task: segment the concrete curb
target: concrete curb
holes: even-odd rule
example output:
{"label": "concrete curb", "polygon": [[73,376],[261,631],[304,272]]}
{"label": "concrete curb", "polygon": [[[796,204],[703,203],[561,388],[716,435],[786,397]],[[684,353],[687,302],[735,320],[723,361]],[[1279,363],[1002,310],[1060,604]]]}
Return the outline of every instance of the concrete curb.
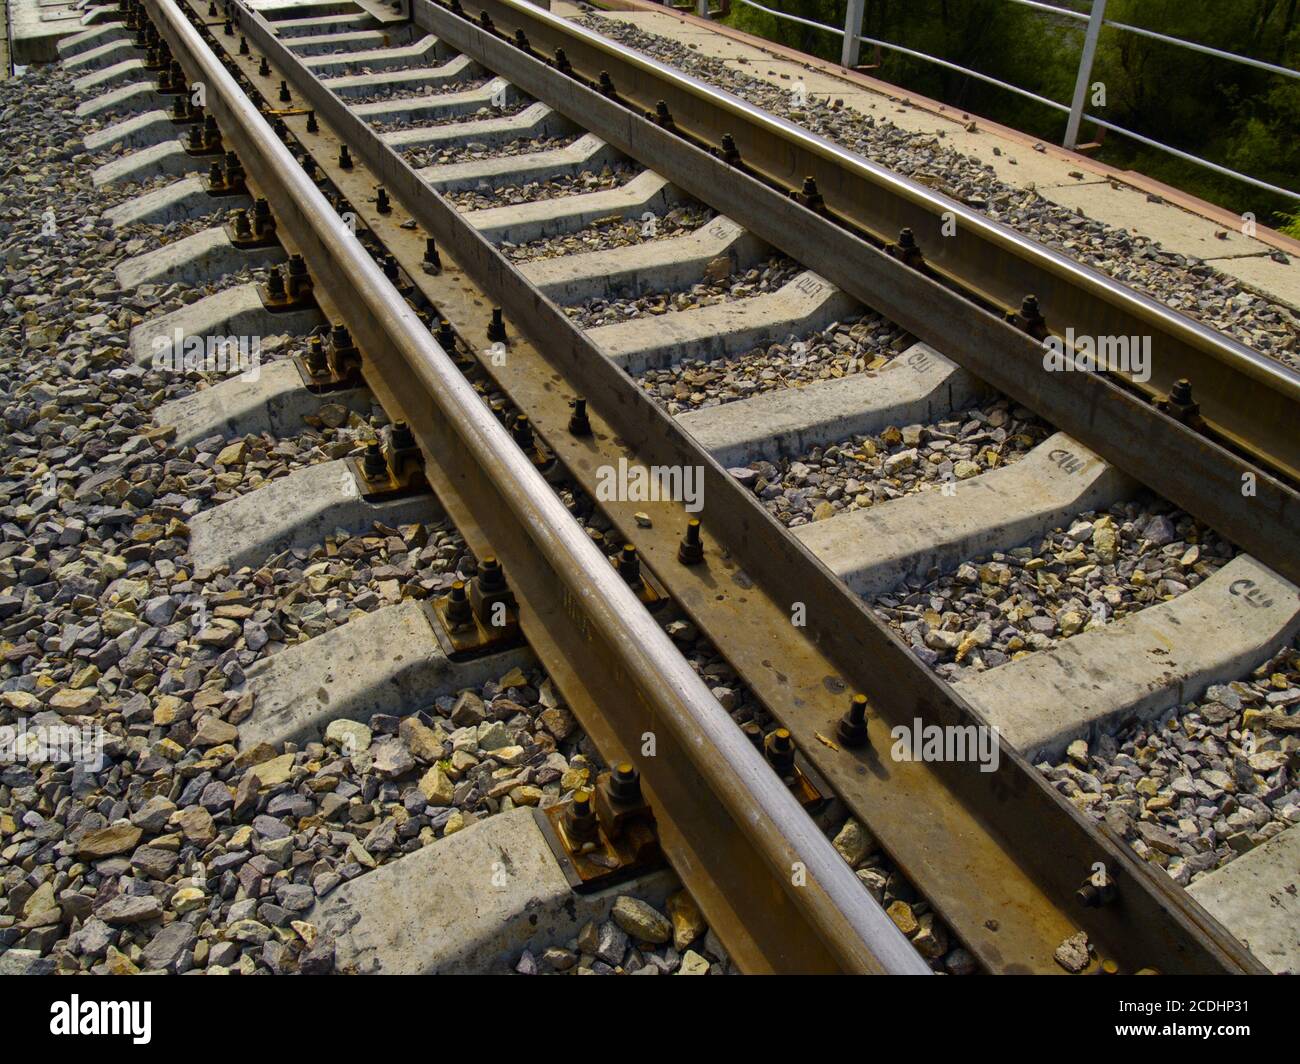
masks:
{"label": "concrete curb", "polygon": [[675,877],[666,872],[585,896],[571,891],[530,809],[514,809],[485,819],[341,886],[308,913],[308,919],[336,939],[336,966],[366,973],[405,974],[505,973],[525,948],[536,949],[572,938],[588,920],[605,920],[617,896],[630,893],[660,904],[676,885]]}
{"label": "concrete curb", "polygon": [[225,229],[213,227],[193,234],[141,255],[124,260],[115,267],[114,273],[120,287],[128,292],[142,284],[203,283],[249,267],[260,267],[286,262],[288,255],[280,245],[254,249],[238,249],[230,241]]}
{"label": "concrete curb", "polygon": [[732,355],[741,354],[766,343],[817,330],[861,310],[859,303],[813,272],[805,270],[777,291],[692,309],[643,317],[587,330],[587,334],[611,360],[634,376],[652,369],[662,369],[689,358],[710,361]]}
{"label": "concrete curb", "polygon": [[267,433],[278,437],[300,432],[304,426],[304,417],[318,412],[324,405],[339,404],[366,417],[374,401],[368,389],[354,388],[317,395],[306,388],[295,364],[288,359],[261,366],[257,380],[227,379],[211,387],[168,402],[159,407],[156,414],[157,424],[176,427],[176,446],[187,446],[215,435],[230,437]]}
{"label": "concrete curb", "polygon": [[1102,509],[1136,490],[1125,476],[1063,433],[1056,433],[1016,463],[957,483],[949,496],[940,489],[924,491],[792,529],[795,535],[857,593],[870,598],[936,570],[949,570],[969,558],[1015,547],[1084,511]]}
{"label": "concrete curb", "polygon": [[255,664],[247,673],[245,689],[255,695],[252,715],[240,725],[240,743],[246,748],[259,743],[306,742],[319,740],[331,721],[344,718],[363,722],[378,714],[407,715],[429,706],[436,698],[478,686],[515,668],[531,667],[535,658],[526,646],[452,663],[440,649],[424,604],[409,600],[355,617],[343,625]]}
{"label": "concrete curb", "polygon": [[685,236],[649,241],[641,244],[525,262],[517,266],[522,275],[554,301],[562,305],[572,305],[596,298],[636,298],[648,292],[680,289],[697,282],[710,262],[723,255],[729,258],[733,273],[747,270],[771,252],[769,247],[729,218],[718,216],[705,226]]}
{"label": "concrete curb", "polygon": [[208,193],[201,177],[193,176],[183,178],[164,187],[158,188],[129,199],[106,211],[104,216],[118,227],[140,222],[157,224],[202,217],[234,209],[251,207],[252,201],[247,195],[215,197]]}
{"label": "concrete curb", "polygon": [[340,528],[354,534],[367,530],[377,522],[390,526],[441,520],[446,516],[434,495],[427,493],[389,501],[369,502],[363,498],[345,459],[339,459],[303,468],[191,518],[190,556],[196,566],[211,569],[226,567],[231,571],[260,564],[269,556],[290,549],[314,546]]}
{"label": "concrete curb", "polygon": [[1241,554],[1209,578],[1178,597],[1061,641],[1055,648],[1037,652],[956,682],[955,688],[997,726],[1005,738],[1032,761],[1058,760],[1071,741],[1117,730],[1131,722],[1155,718],[1168,709],[1197,698],[1208,686],[1245,676],[1300,631],[1300,590],[1249,556]]}
{"label": "concrete curb", "polygon": [[844,378],[814,382],[808,386],[763,392],[749,399],[680,413],[676,420],[725,467],[746,465],[760,459],[774,461],[857,435],[875,433],[889,425],[929,423],[971,404],[984,388],[980,382],[928,346],[917,342],[877,372],[863,371]]}

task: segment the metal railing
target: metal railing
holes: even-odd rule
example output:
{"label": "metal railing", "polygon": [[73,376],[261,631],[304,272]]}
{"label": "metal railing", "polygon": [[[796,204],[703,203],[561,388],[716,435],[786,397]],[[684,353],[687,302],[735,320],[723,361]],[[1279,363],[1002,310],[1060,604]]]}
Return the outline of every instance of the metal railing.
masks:
{"label": "metal railing", "polygon": [[[1259,69],[1274,75],[1300,80],[1300,71],[1105,18],[1106,0],[1092,0],[1089,14],[1038,0],[1005,0],[1050,16],[1085,23],[1084,34],[1072,103],[1067,105],[957,63],[891,42],[862,35],[861,28],[866,0],[847,0],[844,26],[840,28],[781,11],[752,0],[735,0],[740,4],[777,18],[838,36],[843,40],[840,65],[850,69],[858,65],[861,44],[867,44],[957,72],[1015,94],[1068,116],[1063,147],[1073,150],[1077,147],[1080,129],[1084,121],[1180,159],[1279,196],[1300,200],[1300,192],[1284,188],[1164,143],[1084,111],[1098,42],[1103,27],[1151,39],[1162,43]],[[707,0],[698,0],[697,13],[708,18]]]}

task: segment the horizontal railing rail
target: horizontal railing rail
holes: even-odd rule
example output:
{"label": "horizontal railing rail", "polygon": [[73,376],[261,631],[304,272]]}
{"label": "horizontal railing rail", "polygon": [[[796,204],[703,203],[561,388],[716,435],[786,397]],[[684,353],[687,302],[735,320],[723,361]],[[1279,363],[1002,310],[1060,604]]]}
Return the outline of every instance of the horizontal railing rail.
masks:
{"label": "horizontal railing rail", "polygon": [[[1004,0],[1040,13],[1083,23],[1086,27],[1078,66],[1073,101],[1068,105],[958,63],[893,42],[864,35],[861,31],[865,0],[848,0],[844,27],[837,27],[794,15],[753,0],[735,0],[738,4],[777,18],[842,38],[841,65],[847,68],[857,67],[862,43],[890,51],[976,79],[1068,116],[1062,146],[1072,150],[1077,147],[1081,126],[1086,120],[1099,128],[1264,191],[1299,201],[1300,192],[1284,188],[1101,118],[1084,110],[1097,45],[1102,27],[1147,38],[1168,45],[1258,69],[1277,76],[1300,80],[1300,71],[1206,45],[1105,18],[1106,0],[1092,0],[1091,14],[1035,0]],[[707,4],[702,2],[696,13],[708,18]]]}

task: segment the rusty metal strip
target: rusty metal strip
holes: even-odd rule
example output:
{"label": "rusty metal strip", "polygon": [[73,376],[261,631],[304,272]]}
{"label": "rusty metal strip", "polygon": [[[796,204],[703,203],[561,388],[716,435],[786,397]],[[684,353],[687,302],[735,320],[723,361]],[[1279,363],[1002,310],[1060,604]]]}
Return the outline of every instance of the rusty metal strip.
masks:
{"label": "rusty metal strip", "polygon": [[[564,690],[578,689],[574,708],[599,707],[582,721],[605,752],[627,753],[641,771],[646,792],[661,822],[665,850],[710,919],[717,915],[720,932],[742,966],[754,971],[927,972],[925,965],[733,723],[565,508],[280,142],[173,0],[145,0],[158,28],[191,79],[205,83],[209,108],[250,175],[272,204],[278,223],[308,259],[318,288],[335,294],[350,329],[368,358],[367,377],[411,424],[429,461],[430,480],[450,510],[460,510],[485,532],[512,578],[524,629],[538,651],[570,666],[556,678]],[[657,757],[639,756],[646,731],[658,739]],[[796,886],[790,871],[805,868],[807,878]]]}
{"label": "rusty metal strip", "polygon": [[[879,750],[893,721],[978,722],[980,717],[933,676],[836,581],[622,374],[551,304],[415,176],[414,172],[282,47],[262,19],[244,16],[243,27],[289,79],[400,201],[529,335],[548,337],[544,360],[524,340],[513,347],[507,367],[489,369],[582,483],[591,488],[597,466],[632,450],[645,462],[702,465],[711,504],[706,524],[726,545],[707,539],[711,569],[701,572],[673,566],[681,513],[666,528],[638,529],[630,507],[608,502],[606,510],[672,592],[780,720],[794,731],[804,750],[979,957],[998,970],[1054,971],[1052,951],[1064,936],[1083,926],[1103,953],[1131,969],[1151,965],[1186,971],[1259,970],[1250,955],[1174,884],[1153,872],[1119,841],[1090,825],[1017,756],[1005,750],[999,771],[988,777],[967,766],[889,764],[822,745],[818,737],[831,731],[849,686],[868,691],[879,714],[871,726]],[[565,378],[588,396],[610,429],[579,446],[565,437]],[[1072,895],[1095,861],[1104,861],[1125,885],[1122,905],[1082,911]],[[809,603],[810,629],[798,633],[788,622],[791,602]],[[589,92],[582,104],[591,110],[615,106]],[[434,298],[438,283],[416,282]]]}

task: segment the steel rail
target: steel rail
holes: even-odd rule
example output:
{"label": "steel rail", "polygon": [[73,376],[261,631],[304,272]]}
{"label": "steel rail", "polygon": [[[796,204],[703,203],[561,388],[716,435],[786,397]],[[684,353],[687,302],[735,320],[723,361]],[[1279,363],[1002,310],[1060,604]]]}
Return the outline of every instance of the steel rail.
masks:
{"label": "steel rail", "polygon": [[[144,0],[158,28],[191,80],[205,84],[208,108],[296,246],[305,254],[317,284],[334,294],[367,358],[367,367],[392,391],[404,395],[414,431],[460,504],[488,531],[515,584],[528,637],[560,642],[571,658],[606,673],[593,681],[607,719],[625,721],[613,729],[621,746],[632,749],[650,722],[660,738],[658,756],[637,759],[653,806],[671,830],[664,847],[682,852],[684,882],[700,882],[707,898],[710,881],[748,888],[748,899],[736,899],[756,940],[745,959],[759,970],[928,973],[929,969],[734,723],[559,499],[316,187],[173,0]],[[801,867],[807,876],[798,887],[792,883],[792,870]]]}
{"label": "steel rail", "polygon": [[[637,503],[605,502],[604,510],[761,700],[794,734],[800,746],[964,942],[994,970],[1057,971],[1052,952],[1064,937],[1083,927],[1101,952],[1133,970],[1154,964],[1170,971],[1259,971],[1258,963],[1174,883],[1145,864],[1108,832],[1093,827],[1015,752],[1004,748],[998,770],[988,776],[970,766],[886,762],[872,750],[854,753],[826,743],[849,686],[869,693],[877,714],[870,723],[874,750],[888,749],[890,723],[983,723],[983,718],[919,663],[907,648],[623,373],[563,313],[532,286],[275,37],[272,23],[237,6],[241,32],[273,62],[270,74],[258,75],[256,54],[238,61],[250,84],[270,92],[283,76],[321,119],[322,129],[304,135],[301,118],[285,119],[330,178],[356,202],[379,182],[456,263],[451,276],[423,276],[418,252],[404,262],[414,282],[440,310],[468,289],[456,271],[464,270],[524,333],[503,367],[485,359],[482,368],[528,417],[578,481],[591,491],[597,464],[628,456],[649,463],[700,466],[710,502],[706,516],[707,566],[683,568],[674,561],[682,514],[644,529],[634,519]],[[702,152],[571,79],[562,79],[572,97],[563,103],[585,121],[634,126],[660,158]],[[742,196],[753,196],[816,240],[835,244],[833,223],[796,207],[757,181],[710,159]],[[1073,892],[1098,861],[1107,864],[1122,885],[1123,904],[1083,910]],[[578,444],[566,433],[568,387],[586,395],[596,413],[594,436]],[[404,244],[423,241],[383,214],[365,217],[399,258]],[[475,47],[490,70],[513,54],[509,45],[470,26]],[[874,277],[882,268],[903,269],[896,261],[863,243],[852,266]],[[341,141],[363,160],[373,178],[331,166]],[[970,319],[970,304],[941,289],[948,317]],[[806,603],[810,623],[805,633],[788,623],[792,602]],[[989,318],[999,334],[1027,344],[1025,335]],[[526,341],[529,335],[547,338],[544,357]],[[540,75],[555,73],[525,56]]]}

